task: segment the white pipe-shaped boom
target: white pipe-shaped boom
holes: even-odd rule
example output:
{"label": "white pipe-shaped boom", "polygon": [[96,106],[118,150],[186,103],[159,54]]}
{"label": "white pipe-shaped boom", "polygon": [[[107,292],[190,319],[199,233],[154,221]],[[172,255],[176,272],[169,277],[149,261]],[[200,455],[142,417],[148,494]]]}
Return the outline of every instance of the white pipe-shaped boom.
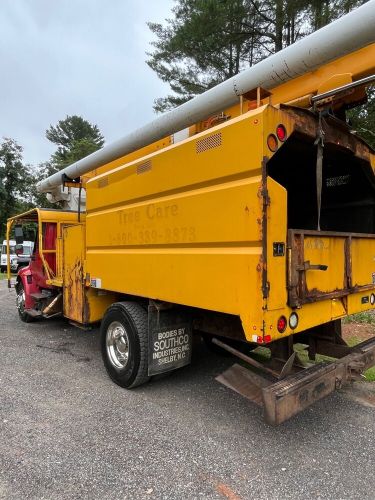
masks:
{"label": "white pipe-shaped boom", "polygon": [[151,122],[109,145],[74,163],[57,173],[38,183],[37,187],[39,192],[50,192],[62,183],[62,174],[66,174],[69,178],[76,178],[96,168],[200,121],[215,113],[233,105],[238,102],[239,96],[257,87],[262,87],[269,90],[285,82],[317,68],[322,65],[375,42],[375,0],[370,0],[357,9],[262,61],[187,102],[155,119]]}

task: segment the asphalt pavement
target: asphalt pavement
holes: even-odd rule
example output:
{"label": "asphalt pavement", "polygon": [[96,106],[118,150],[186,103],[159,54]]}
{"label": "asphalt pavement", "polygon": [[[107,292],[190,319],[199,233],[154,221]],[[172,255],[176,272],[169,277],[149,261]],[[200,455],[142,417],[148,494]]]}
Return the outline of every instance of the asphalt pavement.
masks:
{"label": "asphalt pavement", "polygon": [[276,429],[264,423],[261,409],[215,381],[215,377],[234,361],[208,352],[202,343],[196,345],[191,365],[129,392],[110,382],[101,360],[98,330],[81,331],[62,319],[24,324],[17,317],[14,291],[8,292],[5,281],[0,281],[0,499],[201,499],[373,499],[375,495],[374,435],[375,431],[375,398],[356,402],[349,394],[335,393]]}

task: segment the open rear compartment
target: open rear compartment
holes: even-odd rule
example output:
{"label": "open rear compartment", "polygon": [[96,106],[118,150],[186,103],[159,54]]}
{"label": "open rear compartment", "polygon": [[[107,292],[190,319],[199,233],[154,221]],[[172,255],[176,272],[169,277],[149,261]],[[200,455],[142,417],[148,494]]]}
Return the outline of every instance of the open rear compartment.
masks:
{"label": "open rear compartment", "polygon": [[[375,234],[375,177],[369,161],[355,155],[351,149],[336,143],[326,142],[323,149],[322,187],[321,200],[320,230],[325,231],[360,233]],[[288,202],[288,229],[316,230],[318,226],[317,184],[316,180],[317,162],[317,147],[314,143],[315,138],[297,131],[293,134],[271,159],[268,163],[268,175],[281,185],[287,190]],[[360,140],[353,137],[351,142]]]}
{"label": "open rear compartment", "polygon": [[[336,299],[373,289],[375,281],[375,178],[371,163],[371,148],[359,138],[353,135],[343,122],[328,116],[322,120],[324,141],[322,167],[319,175],[317,138],[319,131],[319,119],[313,113],[291,110],[297,122],[295,130],[267,164],[267,175],[287,190],[287,223],[288,271],[287,275],[288,305],[293,308],[300,308],[303,304],[329,299]],[[356,311],[346,303],[342,303],[344,313],[359,312],[367,303],[367,308],[374,305],[375,298],[367,294],[367,298],[358,297],[358,307]]]}

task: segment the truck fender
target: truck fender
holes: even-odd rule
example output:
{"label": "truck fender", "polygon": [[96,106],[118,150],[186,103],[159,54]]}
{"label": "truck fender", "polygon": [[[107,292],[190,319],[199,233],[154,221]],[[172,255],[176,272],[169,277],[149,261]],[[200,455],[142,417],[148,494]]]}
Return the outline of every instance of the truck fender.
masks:
{"label": "truck fender", "polygon": [[31,298],[31,294],[39,291],[37,286],[33,283],[32,274],[29,268],[25,267],[27,268],[23,268],[18,272],[16,282],[16,292],[21,284],[25,292],[25,308],[30,309],[34,308],[35,303],[35,299]]}

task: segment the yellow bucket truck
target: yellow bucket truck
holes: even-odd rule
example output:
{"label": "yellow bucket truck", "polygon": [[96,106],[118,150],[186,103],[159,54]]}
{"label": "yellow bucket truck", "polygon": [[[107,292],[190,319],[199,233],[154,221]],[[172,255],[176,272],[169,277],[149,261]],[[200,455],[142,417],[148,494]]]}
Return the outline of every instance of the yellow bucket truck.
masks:
{"label": "yellow bucket truck", "polygon": [[[53,210],[35,209],[8,220],[8,242],[12,233],[21,242],[23,223],[33,223],[39,228],[30,265],[20,270],[15,283],[18,312],[23,321],[62,315],[78,325],[87,326],[100,322],[103,361],[111,379],[128,390],[145,383],[154,375],[182,367],[190,362],[193,333],[200,333],[211,347],[228,351],[256,368],[255,372],[238,363],[218,377],[221,382],[264,406],[267,422],[278,424],[351,380],[375,362],[375,338],[350,349],[341,336],[341,318],[375,308],[375,152],[346,124],[346,110],[364,101],[366,87],[375,81],[374,4],[372,0],[356,11],[171,112],[128,137],[88,157],[41,183],[40,190],[65,201],[79,190],[77,210]],[[304,345],[312,361],[318,353],[332,357],[332,361],[304,366],[293,348],[296,343]],[[260,345],[269,349],[270,359],[262,364],[250,352]],[[185,126],[185,139],[178,141],[174,132]],[[358,27],[348,36],[344,33],[347,22]]]}

